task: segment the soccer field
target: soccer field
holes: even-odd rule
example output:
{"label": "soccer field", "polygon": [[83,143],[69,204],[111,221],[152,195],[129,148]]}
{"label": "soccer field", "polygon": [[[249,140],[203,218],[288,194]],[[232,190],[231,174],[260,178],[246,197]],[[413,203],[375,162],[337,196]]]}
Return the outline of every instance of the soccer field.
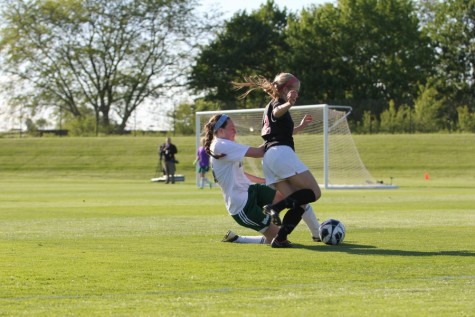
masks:
{"label": "soccer field", "polygon": [[164,140],[150,137],[91,138],[0,139],[0,316],[314,316],[331,314],[338,316],[474,316],[475,278],[475,135],[379,135],[354,137],[363,160],[376,179],[393,177],[400,189],[384,190],[324,190],[321,200],[313,205],[319,219],[337,218],[345,224],[347,231],[344,243],[336,247],[313,242],[303,222],[291,236],[293,249],[273,249],[268,246],[232,244],[219,242],[229,228],[243,235],[255,235],[252,231],[239,227],[225,211],[219,188],[199,190],[194,183],[194,137],[172,138],[179,150],[179,173],[186,174],[186,181],[170,185],[149,182],[155,172],[156,146]]}

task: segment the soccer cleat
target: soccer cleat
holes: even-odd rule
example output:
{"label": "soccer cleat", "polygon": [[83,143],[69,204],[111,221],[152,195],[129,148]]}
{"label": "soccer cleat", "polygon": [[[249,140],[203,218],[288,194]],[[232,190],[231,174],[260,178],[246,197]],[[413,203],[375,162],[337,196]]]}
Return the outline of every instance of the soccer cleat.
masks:
{"label": "soccer cleat", "polygon": [[276,238],[274,238],[271,243],[271,247],[274,248],[291,248],[291,244],[289,240],[280,241]]}
{"label": "soccer cleat", "polygon": [[275,211],[271,208],[271,205],[265,205],[263,208],[264,215],[265,214],[270,215],[272,223],[273,223],[278,226],[281,226],[282,224],[281,220],[279,216],[279,213]]}
{"label": "soccer cleat", "polygon": [[318,237],[312,237],[312,240],[315,242],[322,242],[320,238]]}
{"label": "soccer cleat", "polygon": [[225,236],[224,237],[222,241],[223,242],[232,242],[236,241],[239,237],[239,235],[238,235],[230,230],[229,230]]}

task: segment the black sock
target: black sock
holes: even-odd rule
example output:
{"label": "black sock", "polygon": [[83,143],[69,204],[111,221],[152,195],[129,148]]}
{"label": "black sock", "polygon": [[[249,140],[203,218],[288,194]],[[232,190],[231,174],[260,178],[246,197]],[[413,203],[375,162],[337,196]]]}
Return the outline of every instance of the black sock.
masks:
{"label": "black sock", "polygon": [[298,190],[280,201],[276,203],[271,206],[274,211],[279,212],[287,208],[295,208],[298,206],[305,205],[312,202],[316,201],[316,197],[313,191],[309,189],[302,189]]}
{"label": "black sock", "polygon": [[288,210],[283,219],[281,228],[280,229],[277,235],[278,240],[281,241],[287,240],[287,236],[292,232],[301,220],[302,216],[305,211],[302,207],[298,206],[296,208],[292,208]]}

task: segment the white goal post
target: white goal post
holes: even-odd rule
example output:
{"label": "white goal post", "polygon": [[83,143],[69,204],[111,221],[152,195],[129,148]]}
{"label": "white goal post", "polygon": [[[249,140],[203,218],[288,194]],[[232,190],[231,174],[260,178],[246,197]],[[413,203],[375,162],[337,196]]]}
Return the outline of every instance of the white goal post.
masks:
{"label": "white goal post", "polygon": [[[352,108],[348,106],[342,106],[322,104],[318,105],[295,106],[290,109],[295,125],[299,124],[305,114],[312,114],[313,122],[302,131],[294,135],[295,147],[296,152],[300,158],[307,166],[316,178],[320,185],[327,189],[353,189],[397,188],[397,186],[376,181],[366,168],[361,159],[351,134],[347,120]],[[263,108],[250,109],[196,112],[196,150],[199,146],[203,128],[209,118],[218,113],[226,113],[233,121],[237,129],[236,142],[252,146],[258,146],[263,143],[260,133],[262,124]],[[262,177],[261,159],[245,158],[245,170],[252,174]]]}

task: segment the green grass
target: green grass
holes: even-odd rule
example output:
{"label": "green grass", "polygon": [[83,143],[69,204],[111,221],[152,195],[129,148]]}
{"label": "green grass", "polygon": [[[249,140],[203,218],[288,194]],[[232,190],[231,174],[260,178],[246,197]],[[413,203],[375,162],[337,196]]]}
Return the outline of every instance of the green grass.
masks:
{"label": "green grass", "polygon": [[[473,316],[475,292],[475,159],[475,135],[379,135],[354,137],[363,160],[376,178],[393,176],[400,188],[396,190],[324,190],[322,199],[313,205],[320,219],[335,218],[342,220],[348,229],[344,244],[332,247],[312,242],[304,223],[292,234],[293,249],[276,250],[267,246],[228,244],[219,241],[229,228],[247,236],[255,233],[238,226],[226,213],[219,188],[200,190],[194,185],[194,138],[174,137],[179,150],[179,172],[186,175],[186,182],[168,185],[148,181],[154,176],[157,156],[155,147],[164,140],[155,138],[76,138],[0,139],[0,316],[314,316],[330,314],[341,316]],[[425,171],[431,174],[430,180],[423,179]]]}

